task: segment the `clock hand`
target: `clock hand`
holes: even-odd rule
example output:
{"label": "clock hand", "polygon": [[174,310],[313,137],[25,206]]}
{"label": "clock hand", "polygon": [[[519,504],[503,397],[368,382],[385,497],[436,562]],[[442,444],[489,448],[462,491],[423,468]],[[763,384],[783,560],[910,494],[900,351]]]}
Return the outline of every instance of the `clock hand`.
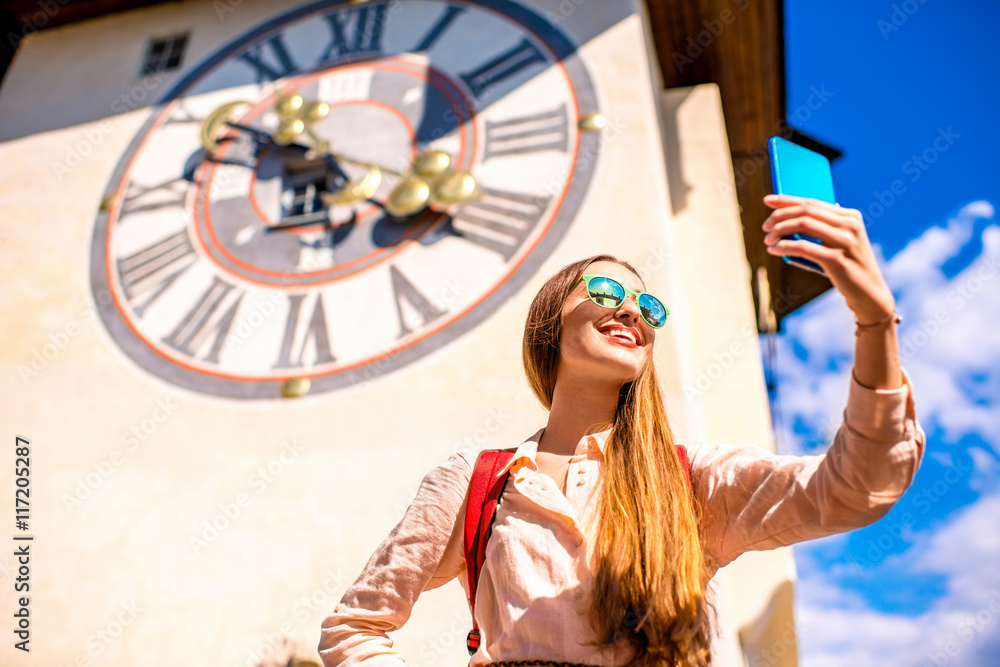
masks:
{"label": "clock hand", "polygon": [[211,154],[218,148],[219,137],[219,133],[225,125],[229,125],[231,117],[238,107],[251,104],[245,101],[233,101],[222,105],[209,114],[202,122],[200,128],[200,141],[206,153]]}
{"label": "clock hand", "polygon": [[[218,148],[219,132],[226,126],[250,133],[258,140],[263,139],[281,145],[289,145],[304,133],[313,140],[316,153],[334,160],[366,167],[369,171],[358,181],[349,182],[337,192],[321,194],[323,201],[329,205],[345,205],[372,198],[381,182],[383,172],[402,179],[391,192],[383,208],[394,217],[405,217],[416,213],[430,205],[448,206],[472,199],[478,195],[478,184],[470,172],[451,169],[451,157],[443,151],[426,151],[417,155],[407,173],[331,151],[329,143],[317,136],[309,125],[324,118],[331,112],[326,102],[306,102],[300,94],[281,96],[274,107],[280,119],[277,130],[272,134],[253,126],[237,123],[230,120],[236,109],[249,103],[242,101],[235,101],[221,105],[204,120],[201,127],[201,142],[207,153],[211,153]],[[284,225],[269,225],[268,231],[304,226],[316,223],[294,222]],[[334,163],[335,171],[344,177],[342,170]]]}
{"label": "clock hand", "polygon": [[379,164],[354,158],[338,152],[331,151],[326,154],[337,160],[346,163],[378,170],[385,173],[400,177],[406,176],[406,173],[401,172]]}
{"label": "clock hand", "polygon": [[404,173],[367,161],[359,160],[337,152],[329,152],[328,156],[336,160],[369,168],[368,173],[358,181],[350,183],[337,192],[320,195],[328,205],[342,205],[372,198],[381,182],[381,172],[401,177],[401,181],[393,188],[384,205],[387,212],[394,217],[406,217],[414,214],[431,204],[446,206],[466,201],[478,196],[478,184],[472,174],[466,171],[450,169],[451,157],[442,151],[426,151],[415,156],[409,172]]}
{"label": "clock hand", "polygon": [[371,166],[366,174],[359,180],[355,182],[348,182],[341,190],[331,193],[323,193],[319,196],[327,205],[344,205],[371,198],[375,193],[381,181],[381,170],[376,166]]}
{"label": "clock hand", "polygon": [[273,135],[264,129],[253,125],[235,122],[230,120],[225,123],[226,126],[234,128],[251,135],[258,143],[263,144],[273,142]]}
{"label": "clock hand", "polygon": [[411,166],[411,173],[402,180],[391,192],[386,202],[386,211],[394,217],[405,217],[416,213],[431,204],[447,206],[469,200],[479,195],[478,183],[469,171],[451,169],[451,156],[441,151],[426,151],[416,157]]}
{"label": "clock hand", "polygon": [[298,221],[283,223],[277,223],[264,225],[264,229],[265,233],[269,233],[277,231],[282,231],[298,227],[322,225],[326,227],[330,226],[329,222],[322,222],[315,220],[306,220],[304,221]]}

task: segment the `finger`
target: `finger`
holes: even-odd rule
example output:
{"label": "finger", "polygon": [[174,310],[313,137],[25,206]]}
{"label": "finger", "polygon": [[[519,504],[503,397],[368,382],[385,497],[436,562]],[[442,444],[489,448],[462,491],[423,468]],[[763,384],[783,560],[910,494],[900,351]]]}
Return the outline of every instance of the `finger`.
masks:
{"label": "finger", "polygon": [[764,196],[763,200],[765,205],[771,208],[780,208],[793,205],[800,205],[812,203],[834,207],[838,207],[838,205],[813,198],[784,194],[770,194]]}
{"label": "finger", "polygon": [[811,202],[787,207],[772,211],[761,227],[766,231],[772,228],[775,224],[784,220],[806,216],[816,218],[836,227],[856,233],[863,229],[863,221],[858,210],[836,207],[824,202]]}
{"label": "finger", "polygon": [[774,244],[766,247],[767,253],[775,255],[789,255],[811,260],[819,264],[829,272],[829,265],[835,261],[840,251],[805,240],[784,239]]}
{"label": "finger", "polygon": [[822,240],[824,245],[831,247],[846,248],[854,244],[854,237],[843,229],[838,228],[812,217],[802,216],[779,222],[773,225],[764,238],[765,245],[771,245],[779,241],[781,237],[786,237],[794,233],[798,233],[816,237]]}

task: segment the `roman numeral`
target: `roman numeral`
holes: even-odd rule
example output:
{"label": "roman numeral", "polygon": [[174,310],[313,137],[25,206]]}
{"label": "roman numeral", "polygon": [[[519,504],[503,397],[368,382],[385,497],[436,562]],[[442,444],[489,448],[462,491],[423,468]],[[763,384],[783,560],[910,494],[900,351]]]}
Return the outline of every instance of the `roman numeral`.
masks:
{"label": "roman numeral", "polygon": [[417,52],[427,51],[431,49],[436,42],[450,25],[461,13],[465,11],[465,7],[460,7],[450,6],[445,10],[444,14],[425,36],[424,38],[414,50]]}
{"label": "roman numeral", "polygon": [[462,205],[455,215],[454,220],[465,224],[455,229],[464,239],[500,254],[506,262],[510,260],[541,219],[551,200],[550,196],[520,194],[482,187],[483,197]]}
{"label": "roman numeral", "polygon": [[569,134],[566,105],[564,103],[554,110],[500,121],[486,121],[485,125],[486,143],[483,161],[499,156],[547,150],[558,150],[563,152],[567,151]]}
{"label": "roman numeral", "polygon": [[225,158],[221,159],[210,156],[205,159],[222,164],[231,164],[245,167],[249,169],[255,169],[262,152],[274,142],[271,134],[253,126],[231,121],[226,123],[226,127],[231,131],[220,133],[219,144],[229,144],[229,149]]}
{"label": "roman numeral", "polygon": [[207,338],[214,333],[215,337],[209,352],[202,360],[214,364],[219,363],[219,355],[227,333],[231,327],[243,296],[243,292],[239,292],[229,309],[212,323],[213,316],[235,287],[214,275],[213,281],[190,311],[171,333],[161,340],[168,345],[194,359]]}
{"label": "roman numeral", "polygon": [[173,123],[199,123],[204,119],[197,117],[186,107],[187,101],[183,99],[178,102],[178,103],[174,111],[164,124],[165,125]]}
{"label": "roman numeral", "polygon": [[179,177],[151,186],[140,185],[134,182],[130,182],[123,197],[121,211],[118,219],[119,223],[126,215],[163,208],[183,208],[189,185],[188,181]]}
{"label": "roman numeral", "polygon": [[[318,62],[322,63],[330,59],[335,53],[337,58],[381,51],[382,31],[387,19],[388,4],[372,6],[362,6],[343,11],[332,12],[324,16],[328,23],[331,31],[331,40],[324,53]],[[353,29],[349,31],[348,26],[353,20]]]}
{"label": "roman numeral", "polygon": [[332,103],[355,100],[367,100],[370,96],[372,83],[376,70],[368,68],[353,68],[337,72],[336,76],[327,76],[320,80],[319,87],[319,98],[327,102]]}
{"label": "roman numeral", "polygon": [[321,293],[317,293],[311,316],[305,324],[305,332],[297,354],[293,360],[293,349],[299,327],[300,313],[306,294],[289,294],[290,308],[278,360],[272,369],[302,368],[304,355],[307,346],[312,339],[315,351],[315,359],[312,365],[316,366],[337,361],[330,351],[330,343]]}
{"label": "roman numeral", "polygon": [[425,326],[445,313],[422,294],[395,266],[390,264],[390,276],[400,324],[400,332],[397,336],[397,340],[411,334],[412,330],[407,326],[403,311],[402,303],[404,299],[420,316]]}
{"label": "roman numeral", "polygon": [[[185,229],[127,257],[118,259],[117,264],[119,275],[127,298],[137,316],[141,317],[149,306],[186,270],[198,260],[187,260],[195,254]],[[140,303],[136,303],[136,299],[143,295],[149,295]]]}
{"label": "roman numeral", "polygon": [[460,74],[460,78],[466,83],[477,99],[500,82],[536,62],[546,62],[546,58],[526,36],[519,44],[473,71],[465,74]]}
{"label": "roman numeral", "polygon": [[238,58],[252,67],[257,75],[257,83],[276,80],[298,71],[298,67],[292,59],[284,43],[283,34],[279,33],[268,40],[252,47],[242,54]]}

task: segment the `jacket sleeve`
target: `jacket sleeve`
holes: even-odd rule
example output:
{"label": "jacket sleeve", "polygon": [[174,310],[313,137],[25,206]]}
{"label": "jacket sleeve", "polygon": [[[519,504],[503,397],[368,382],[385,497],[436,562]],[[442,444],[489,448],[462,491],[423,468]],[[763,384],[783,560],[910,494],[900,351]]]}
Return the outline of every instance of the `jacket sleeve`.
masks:
{"label": "jacket sleeve", "polygon": [[764,550],[862,527],[884,516],[912,482],[924,453],[926,435],[916,420],[910,380],[903,371],[904,385],[894,390],[870,390],[852,378],[843,421],[827,453],[814,456],[780,456],[753,445],[691,447],[692,484],[701,509],[706,548],[711,563],[717,568],[726,565],[747,550]]}
{"label": "jacket sleeve", "polygon": [[451,456],[446,462],[430,471],[423,479],[413,501],[400,521],[376,550],[359,576],[322,624],[319,651],[325,667],[357,665],[363,663],[369,666],[397,666],[406,664],[386,633],[399,629],[408,620],[412,608],[421,592],[442,585],[460,574],[465,566],[461,528],[464,515],[464,502],[471,476],[471,452],[464,450]]}

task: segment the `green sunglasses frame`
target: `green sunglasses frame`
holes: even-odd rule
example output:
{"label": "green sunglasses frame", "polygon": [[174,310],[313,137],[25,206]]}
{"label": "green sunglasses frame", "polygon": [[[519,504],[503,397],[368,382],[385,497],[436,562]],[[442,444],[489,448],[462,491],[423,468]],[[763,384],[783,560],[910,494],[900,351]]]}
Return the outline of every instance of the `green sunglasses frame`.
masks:
{"label": "green sunglasses frame", "polygon": [[[584,281],[588,297],[594,304],[604,308],[618,308],[622,305],[616,306],[605,306],[596,301],[590,292],[589,284],[592,279],[599,278],[611,281],[615,283],[625,291],[625,300],[630,294],[634,296],[636,304],[639,309],[640,315],[647,324],[655,329],[661,328],[665,325],[670,313],[669,308],[656,296],[646,292],[635,292],[625,287],[617,280],[611,277],[597,274],[599,275],[583,275],[577,283]],[[657,326],[647,320],[638,303],[639,298],[644,295],[649,296],[661,304],[665,312],[665,316],[663,324]]]}

